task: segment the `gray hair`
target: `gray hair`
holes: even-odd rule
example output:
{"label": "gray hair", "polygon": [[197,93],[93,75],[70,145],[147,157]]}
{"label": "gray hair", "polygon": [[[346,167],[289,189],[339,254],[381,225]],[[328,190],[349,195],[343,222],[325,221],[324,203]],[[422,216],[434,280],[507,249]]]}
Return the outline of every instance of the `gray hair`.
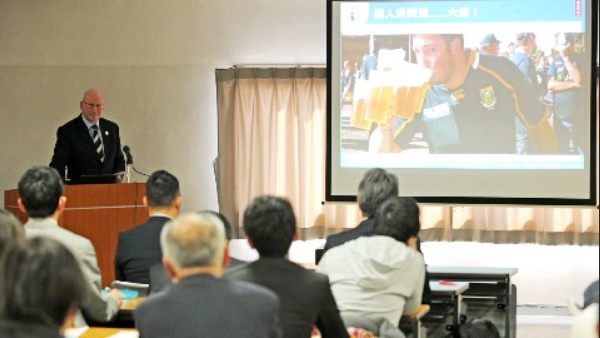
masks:
{"label": "gray hair", "polygon": [[164,227],[161,233],[161,246],[163,253],[169,260],[176,271],[186,268],[209,266],[220,266],[223,259],[225,244],[225,232],[222,222],[215,216],[207,212],[196,212],[181,215],[172,221],[168,222]]}
{"label": "gray hair", "polygon": [[380,168],[374,168],[367,171],[364,175],[359,184],[357,198],[360,209],[366,217],[373,217],[378,207],[387,199],[399,195],[398,182],[397,177],[393,174],[386,171]]}

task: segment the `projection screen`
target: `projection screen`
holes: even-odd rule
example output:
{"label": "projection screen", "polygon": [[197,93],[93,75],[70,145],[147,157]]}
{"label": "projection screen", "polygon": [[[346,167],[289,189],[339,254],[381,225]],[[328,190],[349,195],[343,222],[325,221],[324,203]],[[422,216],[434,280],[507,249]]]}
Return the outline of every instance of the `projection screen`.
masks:
{"label": "projection screen", "polygon": [[597,205],[597,146],[596,63],[598,26],[595,3],[590,0],[544,0],[372,1],[329,0],[327,17],[328,67],[328,113],[326,201],[354,201],[360,179],[368,169],[376,167],[386,168],[398,176],[401,195],[416,197],[420,202],[447,203],[552,205]]}

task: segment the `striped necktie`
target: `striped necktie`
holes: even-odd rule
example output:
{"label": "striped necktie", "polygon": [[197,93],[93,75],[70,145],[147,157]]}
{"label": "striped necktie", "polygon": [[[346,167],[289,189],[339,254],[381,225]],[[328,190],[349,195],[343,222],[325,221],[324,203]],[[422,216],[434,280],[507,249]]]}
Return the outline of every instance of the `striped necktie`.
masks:
{"label": "striped necktie", "polygon": [[93,133],[92,138],[93,136],[93,141],[95,148],[97,152],[100,156],[100,161],[103,162],[105,157],[103,145],[101,140],[99,130],[97,125],[92,125]]}

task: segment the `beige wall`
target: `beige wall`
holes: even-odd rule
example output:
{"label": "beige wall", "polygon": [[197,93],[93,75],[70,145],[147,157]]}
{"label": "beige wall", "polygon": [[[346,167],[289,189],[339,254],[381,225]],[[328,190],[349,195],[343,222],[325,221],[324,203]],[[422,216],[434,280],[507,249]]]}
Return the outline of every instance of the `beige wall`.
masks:
{"label": "beige wall", "polygon": [[[175,0],[132,0],[74,1],[0,0],[0,190],[14,188],[20,176],[29,166],[48,164],[51,158],[57,127],[77,115],[82,92],[89,87],[97,87],[104,91],[106,102],[105,117],[120,124],[122,143],[131,147],[136,169],[148,173],[161,168],[169,170],[180,178],[184,196],[184,209],[193,210],[217,207],[212,161],[217,156],[215,68],[224,68],[236,64],[324,64],[326,59],[325,2],[321,0]],[[134,181],[145,182],[144,177],[133,174]]]}

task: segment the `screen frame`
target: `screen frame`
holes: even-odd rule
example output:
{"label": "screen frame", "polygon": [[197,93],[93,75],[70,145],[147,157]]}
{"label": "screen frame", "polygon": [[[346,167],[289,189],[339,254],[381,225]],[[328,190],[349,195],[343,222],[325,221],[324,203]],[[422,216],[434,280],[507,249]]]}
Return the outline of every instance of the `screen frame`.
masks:
{"label": "screen frame", "polygon": [[[501,205],[534,206],[598,206],[598,162],[597,155],[598,147],[597,140],[598,131],[597,80],[600,75],[600,66],[596,62],[598,55],[598,5],[596,1],[589,1],[591,12],[590,16],[591,24],[591,50],[592,60],[590,67],[589,87],[590,91],[590,153],[588,173],[589,177],[589,189],[587,198],[532,198],[481,196],[458,197],[448,196],[411,196],[421,203],[443,204]],[[334,88],[339,88],[332,83],[335,81],[339,82],[339,65],[334,65],[332,47],[334,42],[333,35],[334,30],[333,7],[335,3],[370,2],[393,2],[387,0],[373,1],[341,0],[327,0],[327,67],[328,77],[326,99],[327,107],[326,152],[325,202],[356,202],[356,194],[336,194],[332,193],[333,157],[333,137],[340,137],[333,134],[333,107],[332,100],[339,97],[333,95]],[[368,167],[355,170],[366,171]],[[402,196],[402,188],[399,192]],[[356,191],[358,186],[356,181]]]}

